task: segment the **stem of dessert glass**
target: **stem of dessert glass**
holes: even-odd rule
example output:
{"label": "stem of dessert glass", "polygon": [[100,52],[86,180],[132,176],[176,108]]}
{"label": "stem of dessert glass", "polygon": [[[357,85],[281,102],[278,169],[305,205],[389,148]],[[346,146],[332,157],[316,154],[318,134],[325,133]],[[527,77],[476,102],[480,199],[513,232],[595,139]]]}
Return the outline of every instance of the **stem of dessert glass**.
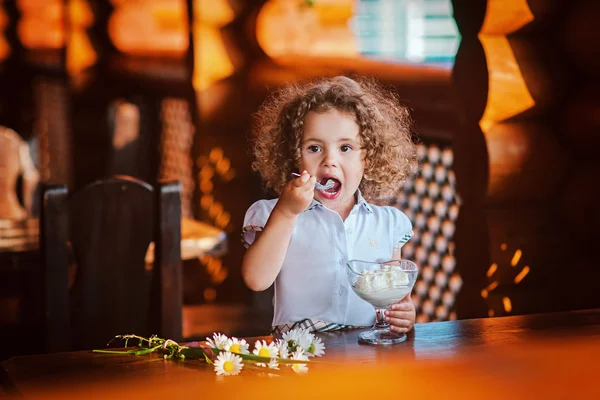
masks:
{"label": "stem of dessert glass", "polygon": [[389,323],[385,321],[385,315],[384,313],[386,309],[384,308],[377,308],[375,309],[376,313],[376,321],[375,328],[387,328],[389,327]]}

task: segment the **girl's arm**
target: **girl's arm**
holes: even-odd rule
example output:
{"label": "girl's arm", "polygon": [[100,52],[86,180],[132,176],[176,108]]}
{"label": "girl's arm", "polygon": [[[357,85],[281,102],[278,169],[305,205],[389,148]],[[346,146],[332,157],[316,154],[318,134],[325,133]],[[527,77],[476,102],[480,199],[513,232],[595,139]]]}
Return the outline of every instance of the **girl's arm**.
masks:
{"label": "girl's arm", "polygon": [[262,232],[257,232],[254,243],[249,247],[244,256],[242,266],[242,276],[246,284],[251,290],[260,291],[267,289],[275,280],[282,266],[297,219],[297,215],[288,216],[278,211],[276,206],[270,216]]}
{"label": "girl's arm", "polygon": [[314,196],[314,187],[316,179],[304,171],[300,177],[291,181],[284,187],[279,200],[273,210],[262,232],[256,236],[254,243],[249,247],[244,256],[242,264],[242,276],[245,283],[251,290],[260,291],[267,289],[272,285],[280,271],[285,258],[292,234],[299,214],[307,208]]}

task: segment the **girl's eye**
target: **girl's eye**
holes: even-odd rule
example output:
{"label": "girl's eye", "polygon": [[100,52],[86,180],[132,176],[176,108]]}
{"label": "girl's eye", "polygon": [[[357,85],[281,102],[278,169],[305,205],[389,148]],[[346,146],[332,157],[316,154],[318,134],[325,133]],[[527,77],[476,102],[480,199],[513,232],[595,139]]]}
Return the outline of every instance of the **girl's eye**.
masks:
{"label": "girl's eye", "polygon": [[341,149],[342,152],[348,152],[352,150],[352,147],[348,145],[342,145],[340,149]]}
{"label": "girl's eye", "polygon": [[307,151],[315,153],[320,151],[321,150],[319,146],[317,145],[311,145],[307,147]]}

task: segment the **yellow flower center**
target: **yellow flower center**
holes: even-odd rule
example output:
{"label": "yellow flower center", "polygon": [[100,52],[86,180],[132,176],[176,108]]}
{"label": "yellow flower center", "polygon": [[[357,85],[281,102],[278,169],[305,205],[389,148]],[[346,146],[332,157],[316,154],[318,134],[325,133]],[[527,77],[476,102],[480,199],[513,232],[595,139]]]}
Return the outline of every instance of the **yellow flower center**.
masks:
{"label": "yellow flower center", "polygon": [[241,349],[239,344],[232,344],[230,347],[229,351],[233,353],[241,353]]}
{"label": "yellow flower center", "polygon": [[258,353],[258,356],[263,357],[270,357],[271,355],[269,350],[267,350],[269,349],[264,347],[260,349]]}
{"label": "yellow flower center", "polygon": [[229,361],[225,361],[223,365],[223,370],[228,373],[234,371],[235,367],[233,363],[234,362]]}
{"label": "yellow flower center", "polygon": [[293,364],[292,367],[295,371],[299,371],[300,365],[301,364]]}

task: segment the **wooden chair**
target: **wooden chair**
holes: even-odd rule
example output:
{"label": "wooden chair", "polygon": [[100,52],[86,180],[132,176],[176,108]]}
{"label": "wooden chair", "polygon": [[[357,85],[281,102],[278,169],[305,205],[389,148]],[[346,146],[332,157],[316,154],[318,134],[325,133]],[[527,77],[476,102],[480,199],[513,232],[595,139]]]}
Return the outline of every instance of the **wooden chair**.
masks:
{"label": "wooden chair", "polygon": [[[69,196],[66,186],[46,187],[42,192],[40,235],[41,252],[44,266],[42,276],[44,313],[43,317],[47,351],[101,348],[117,334],[157,335],[175,340],[181,339],[182,325],[182,272],[180,252],[181,188],[179,182],[160,183],[155,187],[131,177],[119,176],[90,184]],[[68,285],[69,241],[76,266],[76,272],[72,287]],[[156,245],[153,267],[147,267],[144,260],[151,241]]]}

